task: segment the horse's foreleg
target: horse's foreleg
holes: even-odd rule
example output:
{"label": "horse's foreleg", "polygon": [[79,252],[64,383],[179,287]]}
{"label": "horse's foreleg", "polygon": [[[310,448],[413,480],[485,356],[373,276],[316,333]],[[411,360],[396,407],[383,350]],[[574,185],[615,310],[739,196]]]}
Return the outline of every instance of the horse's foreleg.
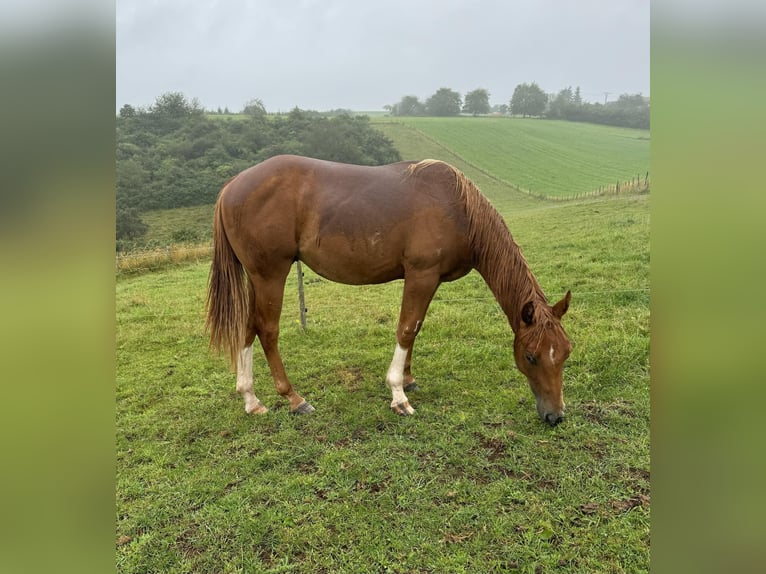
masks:
{"label": "horse's foreleg", "polygon": [[418,391],[419,388],[411,371],[411,365],[412,355],[414,344],[414,340],[407,352],[407,356],[405,361],[404,370],[404,377],[403,386],[404,390],[408,392],[413,391]]}
{"label": "horse's foreleg", "polygon": [[404,392],[403,386],[404,376],[404,368],[408,352],[408,350],[397,343],[392,361],[386,376],[386,382],[392,390],[392,398],[391,407],[397,414],[406,415],[412,415],[415,411],[411,406]]}
{"label": "horse's foreleg", "polygon": [[429,304],[439,284],[439,278],[437,274],[427,274],[415,275],[411,274],[405,276],[404,290],[397,335],[397,343],[392,361],[386,376],[386,381],[392,392],[392,400],[391,407],[397,414],[406,415],[414,415],[414,409],[409,403],[404,391],[405,384],[409,386],[415,384],[410,371],[412,348],[416,337],[421,327]]}

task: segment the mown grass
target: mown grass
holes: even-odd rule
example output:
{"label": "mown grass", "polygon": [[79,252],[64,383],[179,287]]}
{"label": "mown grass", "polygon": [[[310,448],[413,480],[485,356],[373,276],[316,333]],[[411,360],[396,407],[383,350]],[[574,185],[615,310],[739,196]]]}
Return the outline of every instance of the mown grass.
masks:
{"label": "mown grass", "polygon": [[[591,192],[601,187],[614,186],[619,180],[623,184],[639,176],[644,179],[649,169],[649,131],[583,123],[517,118],[396,118],[395,123],[419,132],[481,171],[491,174],[505,183],[533,193],[554,197],[566,197]],[[389,117],[373,120],[384,133],[394,120]]]}
{"label": "mown grass", "polygon": [[[570,287],[574,298],[564,322],[575,347],[565,371],[566,421],[552,430],[537,419],[532,394],[511,360],[512,332],[478,274],[441,286],[415,347],[414,370],[422,391],[410,394],[416,416],[402,419],[389,412],[390,393],[382,382],[394,348],[401,282],[378,286],[352,287],[327,282],[306,270],[307,332],[299,328],[296,277],[289,279],[282,322],[281,350],[294,385],[318,410],[308,417],[293,417],[273,389],[265,362],[256,351],[256,394],[272,410],[263,417],[247,417],[225,360],[209,353],[203,327],[208,262],[192,263],[156,273],[117,277],[117,478],[116,559],[118,572],[550,572],[647,572],[649,560],[649,392],[648,195],[639,195],[557,204],[531,201],[518,210],[501,209],[550,300],[556,300]],[[505,191],[498,187],[488,195],[502,198]]]}

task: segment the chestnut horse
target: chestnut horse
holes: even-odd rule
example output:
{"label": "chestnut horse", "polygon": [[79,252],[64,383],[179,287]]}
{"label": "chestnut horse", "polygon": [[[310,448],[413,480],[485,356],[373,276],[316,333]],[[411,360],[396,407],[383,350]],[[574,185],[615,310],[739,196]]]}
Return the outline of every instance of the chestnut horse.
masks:
{"label": "chestnut horse", "polygon": [[385,379],[392,392],[391,408],[401,416],[415,413],[404,392],[416,389],[411,370],[412,347],[434,294],[442,282],[457,280],[474,268],[481,274],[507,317],[514,334],[514,356],[517,367],[526,377],[536,400],[538,415],[552,426],[563,420],[562,370],[572,348],[560,321],[571,301],[571,292],[551,307],[501,216],[461,171],[441,161],[402,162],[376,167],[363,167],[293,156],[276,156],[242,172],[226,183],[217,200],[214,217],[214,255],[209,279],[207,327],[213,348],[228,352],[237,370],[237,390],[244,397],[246,413],[262,414],[268,410],[253,393],[253,345],[256,335],[267,359],[277,392],[288,400],[292,413],[309,413],[315,409],[294,390],[287,377],[278,348],[279,324],[286,279],[293,263],[299,259],[324,278],[346,284],[376,284],[404,278],[404,287],[394,355]]}

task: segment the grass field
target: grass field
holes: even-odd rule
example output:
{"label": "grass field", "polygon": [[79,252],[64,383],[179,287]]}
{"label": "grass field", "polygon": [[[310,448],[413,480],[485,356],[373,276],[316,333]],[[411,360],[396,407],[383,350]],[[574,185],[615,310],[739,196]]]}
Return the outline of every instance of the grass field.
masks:
{"label": "grass field", "polygon": [[[452,572],[643,572],[649,569],[650,476],[649,435],[649,194],[632,194],[556,203],[527,196],[449,152],[417,130],[401,129],[394,139],[405,157],[440,157],[465,170],[500,209],[548,297],[555,301],[571,288],[574,301],[563,321],[574,347],[563,376],[568,418],[555,429],[539,422],[530,390],[512,362],[512,332],[485,284],[476,273],[439,288],[416,344],[413,369],[422,391],[409,394],[416,416],[402,419],[389,411],[390,393],[383,380],[392,356],[402,283],[354,288],[331,283],[306,270],[307,331],[300,330],[295,274],[289,278],[281,327],[281,351],[294,385],[318,410],[306,418],[289,415],[286,402],[276,396],[264,359],[255,351],[256,394],[272,410],[263,417],[247,417],[226,361],[209,353],[203,328],[208,262],[180,263],[157,272],[117,277],[117,472],[116,561],[118,572],[277,573]],[[149,225],[172,238],[186,217],[168,212]],[[201,227],[209,214],[195,213]]]}
{"label": "grass field", "polygon": [[376,125],[385,133],[391,134],[391,130],[401,131],[402,126],[421,133],[478,169],[491,174],[506,183],[532,193],[555,197],[567,197],[594,191],[600,187],[611,186],[640,176],[644,179],[649,169],[649,131],[571,122],[515,118],[460,117],[454,118],[375,118]]}
{"label": "grass field", "polygon": [[[612,185],[638,175],[644,178],[648,169],[649,131],[577,123],[503,118],[403,118],[373,117],[374,125],[392,139],[404,159],[438,158],[458,167],[488,196],[499,211],[505,213],[548,205],[545,200],[520,190],[525,190],[556,198],[591,192],[601,186]],[[148,246],[165,246],[170,244],[204,242],[211,238],[212,205],[145,212],[141,216],[149,229],[143,240]]]}

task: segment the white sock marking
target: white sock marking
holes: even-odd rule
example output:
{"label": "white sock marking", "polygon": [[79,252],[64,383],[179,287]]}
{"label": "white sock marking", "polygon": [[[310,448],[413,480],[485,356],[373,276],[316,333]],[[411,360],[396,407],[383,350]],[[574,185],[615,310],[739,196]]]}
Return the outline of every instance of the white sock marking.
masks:
{"label": "white sock marking", "polygon": [[392,392],[392,407],[407,402],[408,400],[403,390],[404,372],[404,368],[407,356],[407,349],[403,348],[397,343],[392,362],[387,373],[386,380],[390,387]]}
{"label": "white sock marking", "polygon": [[252,345],[243,349],[239,355],[237,365],[237,375],[236,390],[241,394],[245,401],[245,411],[250,414],[255,411],[261,404],[253,392],[253,349]]}

